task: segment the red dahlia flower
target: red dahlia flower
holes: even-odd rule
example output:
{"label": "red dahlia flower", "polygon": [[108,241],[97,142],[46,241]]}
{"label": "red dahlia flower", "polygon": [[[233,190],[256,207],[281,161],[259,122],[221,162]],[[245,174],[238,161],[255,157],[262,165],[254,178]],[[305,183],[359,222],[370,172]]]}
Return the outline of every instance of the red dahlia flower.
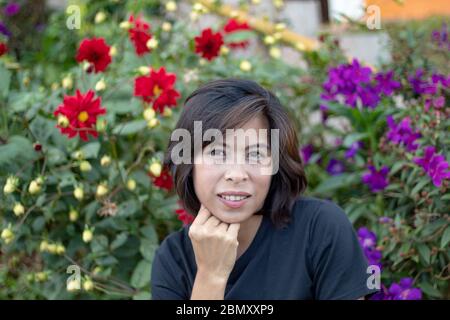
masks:
{"label": "red dahlia flower", "polygon": [[132,27],[129,31],[129,37],[135,48],[135,53],[139,56],[151,51],[147,46],[147,42],[152,38],[150,31],[150,25],[138,17],[136,19],[132,14],[129,19],[129,21],[132,25]]}
{"label": "red dahlia flower", "polygon": [[2,42],[0,42],[0,56],[4,55],[8,50],[8,48],[6,44]]}
{"label": "red dahlia flower", "polygon": [[223,44],[223,37],[220,32],[214,33],[212,32],[211,27],[203,30],[200,36],[195,37],[195,52],[199,54],[204,58],[211,60],[219,55],[220,49]]}
{"label": "red dahlia flower", "polygon": [[153,182],[153,183],[156,187],[170,191],[173,187],[173,180],[171,175],[169,171],[166,166],[166,168],[164,168],[160,175],[161,176],[155,177],[150,173],[148,173],[148,176],[152,178]]}
{"label": "red dahlia flower", "polygon": [[112,61],[110,54],[110,48],[105,41],[104,38],[97,38],[93,37],[92,39],[84,39],[81,43],[78,50],[76,57],[76,61],[79,62],[86,60],[92,64],[96,73],[104,71]]}
{"label": "red dahlia flower", "polygon": [[85,94],[82,94],[78,89],[75,96],[65,96],[63,100],[63,104],[59,105],[54,114],[56,116],[62,115],[68,119],[68,126],[66,127],[56,126],[60,129],[61,133],[66,135],[70,138],[75,137],[78,133],[82,140],[87,141],[88,139],[88,133],[94,137],[98,136],[95,126],[97,121],[97,116],[106,113],[105,109],[101,107],[101,97],[95,98],[94,91],[90,90]]}
{"label": "red dahlia flower", "polygon": [[[224,30],[225,34],[228,34],[239,31],[252,30],[246,22],[241,23],[237,20],[232,18],[228,20],[228,21],[224,27]],[[249,45],[249,41],[245,39],[245,41],[227,43],[228,46],[234,49],[235,48],[245,48]]]}
{"label": "red dahlia flower", "polygon": [[166,73],[165,67],[161,67],[158,71],[151,70],[150,75],[145,76],[141,76],[135,79],[134,95],[142,97],[145,102],[152,103],[153,101],[153,109],[158,112],[163,113],[166,106],[167,107],[174,106],[177,104],[177,100],[180,96],[179,92],[174,89],[174,84],[176,80],[176,75],[171,73]]}

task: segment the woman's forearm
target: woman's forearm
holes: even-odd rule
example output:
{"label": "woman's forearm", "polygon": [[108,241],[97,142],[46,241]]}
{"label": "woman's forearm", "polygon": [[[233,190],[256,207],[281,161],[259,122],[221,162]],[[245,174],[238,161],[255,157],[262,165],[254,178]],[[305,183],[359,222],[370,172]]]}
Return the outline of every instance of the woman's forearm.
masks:
{"label": "woman's forearm", "polygon": [[191,296],[191,300],[224,300],[224,296],[227,280],[227,278],[217,276],[210,273],[198,270],[195,279]]}

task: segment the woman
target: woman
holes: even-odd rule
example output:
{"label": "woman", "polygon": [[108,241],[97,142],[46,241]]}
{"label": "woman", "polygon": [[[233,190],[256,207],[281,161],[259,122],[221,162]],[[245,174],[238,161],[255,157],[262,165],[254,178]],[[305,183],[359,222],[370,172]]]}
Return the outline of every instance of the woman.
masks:
{"label": "woman", "polygon": [[[168,147],[165,162],[173,172],[177,192],[183,203],[185,210],[195,216],[193,223],[166,237],[156,252],[152,269],[151,286],[153,299],[360,299],[376,291],[367,288],[367,263],[351,224],[342,209],[332,202],[302,195],[307,185],[295,130],[287,114],[274,94],[252,81],[237,79],[224,79],[210,82],[193,92],[186,100],[184,108]],[[187,132],[189,139],[180,145],[180,137]]]}

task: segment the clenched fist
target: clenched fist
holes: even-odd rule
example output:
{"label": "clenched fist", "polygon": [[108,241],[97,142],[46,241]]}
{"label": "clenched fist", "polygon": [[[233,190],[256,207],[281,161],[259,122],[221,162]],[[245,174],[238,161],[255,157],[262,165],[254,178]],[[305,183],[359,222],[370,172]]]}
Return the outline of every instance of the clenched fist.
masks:
{"label": "clenched fist", "polygon": [[193,247],[198,271],[216,277],[220,279],[227,280],[234,266],[237,254],[238,242],[237,238],[240,225],[239,223],[228,224],[221,221],[213,215],[202,205],[197,216],[190,227],[189,234]]}

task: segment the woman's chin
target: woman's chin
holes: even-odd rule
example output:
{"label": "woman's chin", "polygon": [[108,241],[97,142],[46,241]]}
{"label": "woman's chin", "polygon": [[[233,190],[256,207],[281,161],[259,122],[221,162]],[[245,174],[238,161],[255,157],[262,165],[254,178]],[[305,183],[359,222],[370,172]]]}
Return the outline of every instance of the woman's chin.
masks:
{"label": "woman's chin", "polygon": [[232,212],[218,212],[214,214],[219,220],[225,223],[231,224],[234,223],[240,223],[244,221],[248,218],[248,214],[244,213]]}

